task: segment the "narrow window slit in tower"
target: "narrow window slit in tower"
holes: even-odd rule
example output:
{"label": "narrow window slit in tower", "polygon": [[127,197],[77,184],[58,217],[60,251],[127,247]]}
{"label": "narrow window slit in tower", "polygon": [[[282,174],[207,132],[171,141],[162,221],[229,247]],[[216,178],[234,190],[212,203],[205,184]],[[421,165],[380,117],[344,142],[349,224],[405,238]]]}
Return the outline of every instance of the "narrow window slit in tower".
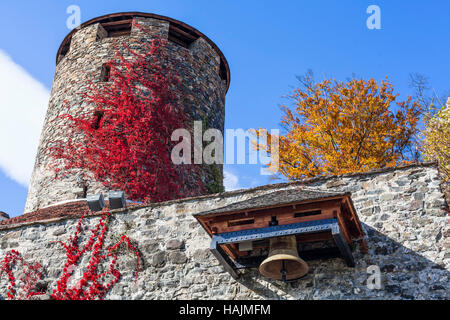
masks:
{"label": "narrow window slit in tower", "polygon": [[110,79],[110,73],[111,69],[110,66],[105,63],[102,66],[100,77],[100,81],[103,82],[108,82]]}
{"label": "narrow window slit in tower", "polygon": [[62,48],[61,51],[61,55],[64,56],[67,54],[70,48],[71,41],[71,37]]}
{"label": "narrow window slit in tower", "polygon": [[103,112],[101,111],[95,111],[94,113],[94,117],[93,128],[96,130],[100,128],[100,123],[103,116]]}
{"label": "narrow window slit in tower", "polygon": [[58,59],[58,63],[66,56],[70,49],[71,42],[71,38],[69,38],[66,43],[65,43],[61,49]]}
{"label": "narrow window slit in tower", "polygon": [[87,198],[87,193],[88,189],[86,185],[83,185],[83,194],[82,198]]}
{"label": "narrow window slit in tower", "polygon": [[168,40],[181,46],[187,48],[189,48],[192,43],[196,41],[199,37],[190,33],[189,34],[189,30],[183,30],[181,26],[179,27],[172,24],[170,24],[169,29]]}
{"label": "narrow window slit in tower", "polygon": [[132,19],[128,19],[126,20],[122,20],[102,23],[101,25],[105,30],[107,33],[106,37],[113,37],[128,36],[131,34],[132,24]]}
{"label": "narrow window slit in tower", "polygon": [[227,80],[227,71],[224,63],[222,59],[220,59],[219,75],[222,80]]}

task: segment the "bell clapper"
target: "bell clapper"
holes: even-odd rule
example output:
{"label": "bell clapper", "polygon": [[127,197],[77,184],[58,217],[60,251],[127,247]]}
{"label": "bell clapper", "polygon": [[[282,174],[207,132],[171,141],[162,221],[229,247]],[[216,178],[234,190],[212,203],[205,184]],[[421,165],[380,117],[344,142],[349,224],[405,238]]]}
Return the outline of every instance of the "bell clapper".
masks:
{"label": "bell clapper", "polygon": [[286,271],[285,260],[282,260],[282,267],[280,271],[282,276],[282,281],[285,282],[286,282]]}

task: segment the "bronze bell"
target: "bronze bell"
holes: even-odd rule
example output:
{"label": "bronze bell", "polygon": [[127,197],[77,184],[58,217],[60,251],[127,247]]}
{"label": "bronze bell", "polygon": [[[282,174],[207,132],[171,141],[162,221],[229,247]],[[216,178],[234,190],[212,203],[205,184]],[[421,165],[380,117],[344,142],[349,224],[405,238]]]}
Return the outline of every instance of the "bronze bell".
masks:
{"label": "bronze bell", "polygon": [[290,281],[300,278],[307,274],[309,269],[307,263],[298,256],[297,244],[295,235],[287,236],[272,238],[270,238],[270,245],[269,256],[261,264],[258,271],[264,276],[275,280]]}

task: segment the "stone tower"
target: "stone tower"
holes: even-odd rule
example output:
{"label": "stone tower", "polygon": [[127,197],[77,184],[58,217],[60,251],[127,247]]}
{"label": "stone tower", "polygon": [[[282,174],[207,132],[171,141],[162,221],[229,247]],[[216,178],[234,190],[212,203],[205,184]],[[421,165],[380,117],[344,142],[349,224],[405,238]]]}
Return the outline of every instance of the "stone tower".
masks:
{"label": "stone tower", "polygon": [[[62,43],[57,54],[55,74],[50,99],[37,153],[36,160],[29,188],[25,212],[30,212],[49,205],[64,201],[85,198],[86,194],[107,193],[107,189],[97,181],[83,179],[81,172],[66,175],[60,179],[55,179],[54,173],[50,168],[54,161],[46,155],[45,149],[49,142],[64,138],[65,133],[54,119],[60,114],[76,110],[67,111],[64,102],[66,100],[84,111],[88,111],[94,108],[83,101],[80,93],[85,90],[88,77],[97,76],[99,82],[104,75],[106,63],[115,56],[114,44],[117,39],[128,44],[135,44],[143,41],[150,36],[155,35],[168,40],[168,48],[171,56],[181,62],[176,71],[180,75],[183,89],[183,106],[189,121],[200,120],[209,128],[224,129],[225,96],[229,86],[230,78],[228,63],[220,50],[210,39],[194,28],[182,22],[166,17],[148,13],[128,12],[107,15],[89,20],[68,34]],[[210,193],[220,191],[223,179],[221,165],[213,167],[204,165],[200,172],[200,177]],[[151,35],[143,32],[133,24],[133,20],[151,31]]]}

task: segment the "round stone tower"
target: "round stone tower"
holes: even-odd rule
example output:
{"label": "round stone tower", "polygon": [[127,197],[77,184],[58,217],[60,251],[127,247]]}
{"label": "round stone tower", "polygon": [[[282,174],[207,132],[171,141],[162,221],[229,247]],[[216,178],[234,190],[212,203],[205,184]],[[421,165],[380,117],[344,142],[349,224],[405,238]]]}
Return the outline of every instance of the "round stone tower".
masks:
{"label": "round stone tower", "polygon": [[[182,100],[187,119],[202,121],[204,127],[224,130],[225,97],[230,81],[230,74],[228,64],[220,49],[207,37],[197,30],[182,22],[166,17],[153,14],[136,12],[127,12],[106,15],[89,20],[68,34],[62,43],[57,54],[55,74],[50,99],[37,153],[35,165],[30,184],[25,209],[26,213],[43,207],[68,200],[85,198],[87,194],[105,193],[109,191],[98,181],[84,179],[81,170],[65,175],[60,179],[56,179],[51,165],[58,165],[46,154],[46,146],[53,141],[64,139],[65,133],[56,119],[62,113],[94,110],[94,107],[85,102],[81,94],[94,74],[94,81],[103,81],[108,71],[105,63],[114,58],[116,45],[116,40],[135,46],[155,35],[168,40],[168,49],[172,58],[179,62],[176,69],[182,83]],[[223,184],[222,165],[201,165],[200,177],[208,193],[220,192]],[[133,20],[151,33],[145,32],[133,24]],[[76,110],[67,110],[65,101],[74,106]]]}

